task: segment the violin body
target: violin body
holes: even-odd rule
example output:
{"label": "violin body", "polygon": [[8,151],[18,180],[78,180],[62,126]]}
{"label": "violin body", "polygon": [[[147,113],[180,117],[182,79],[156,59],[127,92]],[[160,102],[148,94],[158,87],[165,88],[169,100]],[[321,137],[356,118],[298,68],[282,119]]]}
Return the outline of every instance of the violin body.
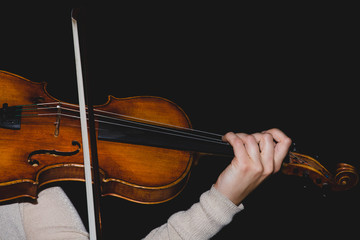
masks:
{"label": "violin body", "polygon": [[[80,121],[78,117],[66,117],[70,114],[64,111],[71,107],[71,103],[63,108],[64,103],[53,97],[46,91],[46,84],[32,82],[24,78],[4,71],[0,71],[0,100],[3,105],[0,122],[0,148],[1,156],[0,167],[2,174],[0,174],[0,201],[24,197],[36,198],[39,188],[49,183],[59,181],[84,181],[83,159]],[[98,157],[102,195],[112,195],[140,203],[158,203],[166,201],[174,197],[181,192],[187,182],[194,159],[194,154],[190,151],[186,151],[149,146],[145,146],[106,140],[98,140]],[[134,97],[121,99],[109,96],[107,103],[93,108],[105,113],[114,111],[119,115],[130,116],[179,127],[190,128],[191,124],[187,116],[177,105],[170,101],[159,97]],[[15,109],[11,106],[23,106],[22,109]],[[21,117],[16,115],[16,111],[21,111]],[[48,103],[54,103],[49,107]]]}

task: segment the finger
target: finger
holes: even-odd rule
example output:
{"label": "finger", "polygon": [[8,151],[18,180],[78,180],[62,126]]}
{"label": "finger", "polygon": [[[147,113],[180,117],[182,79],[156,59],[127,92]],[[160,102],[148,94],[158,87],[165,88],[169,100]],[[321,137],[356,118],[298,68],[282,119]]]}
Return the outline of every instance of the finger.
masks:
{"label": "finger", "polygon": [[287,135],[280,130],[276,128],[272,128],[274,129],[270,129],[263,132],[264,133],[268,133],[272,135],[275,141],[280,142],[286,141],[286,139],[289,139]]}
{"label": "finger", "polygon": [[[264,149],[263,134],[264,133],[256,133],[252,134],[255,138],[258,144],[259,144],[260,151],[261,153]],[[272,136],[271,137],[272,139]]]}
{"label": "finger", "polygon": [[260,161],[261,159],[260,155],[260,151],[258,142],[254,136],[243,133],[238,133],[236,134],[244,143],[244,145],[249,156],[252,160],[256,161]]}
{"label": "finger", "polygon": [[235,133],[231,132],[229,132],[222,137],[223,141],[227,142],[233,147],[235,158],[236,156],[239,160],[240,159],[243,157],[248,157],[244,144],[244,143]]}
{"label": "finger", "polygon": [[284,134],[281,130],[277,129],[273,128],[275,129],[271,129],[263,132],[271,134],[276,142],[274,155],[275,165],[275,171],[279,171],[281,167],[282,162],[287,155],[292,141],[291,140],[291,139]]}
{"label": "finger", "polygon": [[275,145],[274,140],[271,134],[265,133],[256,133],[252,135],[258,140],[259,144],[259,145],[261,153],[261,161],[264,169],[262,174],[266,177],[273,173],[274,172],[275,164],[274,157]]}

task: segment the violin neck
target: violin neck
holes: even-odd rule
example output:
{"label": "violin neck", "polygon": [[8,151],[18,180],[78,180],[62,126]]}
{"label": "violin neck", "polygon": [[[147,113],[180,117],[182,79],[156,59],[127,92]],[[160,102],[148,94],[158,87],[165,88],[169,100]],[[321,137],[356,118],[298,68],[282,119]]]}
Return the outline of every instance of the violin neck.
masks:
{"label": "violin neck", "polygon": [[148,125],[139,127],[135,124],[117,125],[103,123],[99,122],[98,139],[100,140],[118,142],[134,144],[157,147],[180,150],[197,152],[203,154],[211,155],[234,156],[232,146],[222,141],[220,135],[216,136],[214,134],[198,131],[194,131],[191,129],[180,129],[163,127]]}

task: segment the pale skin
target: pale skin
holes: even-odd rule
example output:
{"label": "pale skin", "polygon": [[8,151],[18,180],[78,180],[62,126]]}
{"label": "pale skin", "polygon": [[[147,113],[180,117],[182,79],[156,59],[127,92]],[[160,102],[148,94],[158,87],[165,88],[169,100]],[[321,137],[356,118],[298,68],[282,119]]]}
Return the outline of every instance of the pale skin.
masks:
{"label": "pale skin", "polygon": [[278,129],[271,129],[258,133],[250,134],[230,132],[223,136],[223,140],[232,145],[235,156],[229,165],[219,176],[214,186],[215,188],[235,204],[238,205],[262,182],[270,175],[279,171],[283,161],[287,154],[290,146],[292,142],[290,138],[286,136],[283,132]]}

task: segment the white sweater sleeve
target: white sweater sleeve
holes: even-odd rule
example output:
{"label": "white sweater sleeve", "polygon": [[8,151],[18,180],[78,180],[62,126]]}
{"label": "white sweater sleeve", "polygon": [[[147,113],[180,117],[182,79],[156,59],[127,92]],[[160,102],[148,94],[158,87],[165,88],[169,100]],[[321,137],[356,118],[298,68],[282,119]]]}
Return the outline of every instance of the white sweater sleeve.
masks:
{"label": "white sweater sleeve", "polygon": [[169,218],[167,223],[151,231],[148,236],[146,236],[145,240],[150,240],[154,239],[158,240],[163,239],[195,239],[193,240],[209,239],[222,229],[226,225],[230,223],[234,215],[239,212],[244,208],[243,205],[237,206],[219,192],[213,187],[210,190],[202,194],[199,202],[193,205],[190,209],[176,213]]}
{"label": "white sweater sleeve", "polygon": [[[88,239],[88,235],[75,208],[60,187],[54,187],[42,191],[39,195],[37,204],[23,203],[4,206],[0,207],[0,221],[4,226],[9,225],[5,230],[10,229],[7,231],[1,230],[0,239],[10,239],[15,234],[17,239],[25,239],[25,234],[27,240],[36,239],[44,239],[48,240],[63,239]],[[236,206],[213,187],[210,190],[202,194],[199,202],[194,204],[190,209],[173,214],[168,220],[167,223],[151,231],[145,240],[180,239],[192,239],[196,240],[209,239],[222,229],[226,225],[230,223],[234,215],[243,209],[243,205]],[[11,225],[18,226],[19,228],[10,227]],[[10,220],[13,220],[14,224],[11,224]],[[23,231],[20,227],[23,225]]]}
{"label": "white sweater sleeve", "polygon": [[51,187],[40,192],[36,204],[28,203],[20,203],[20,211],[27,240],[38,239],[36,240],[74,239],[88,239],[88,234],[74,206],[60,187]]}

